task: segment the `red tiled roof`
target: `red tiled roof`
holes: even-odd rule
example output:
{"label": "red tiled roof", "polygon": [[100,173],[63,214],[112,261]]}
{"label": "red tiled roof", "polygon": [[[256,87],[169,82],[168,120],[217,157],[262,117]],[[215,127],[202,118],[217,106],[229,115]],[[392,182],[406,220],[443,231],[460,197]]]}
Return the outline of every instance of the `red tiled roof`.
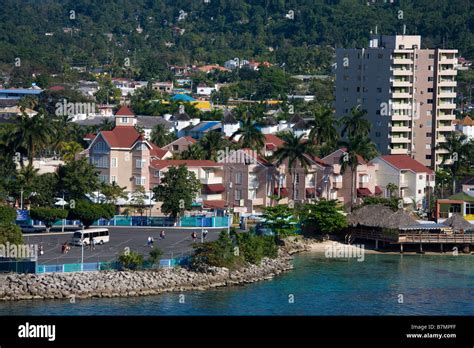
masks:
{"label": "red tiled roof", "polygon": [[185,136],[184,138],[191,143],[193,143],[193,144],[197,142],[198,141],[190,136]]}
{"label": "red tiled roof", "polygon": [[208,185],[204,185],[204,188],[205,192],[214,193],[220,193],[225,191],[225,188],[223,184],[206,184]]}
{"label": "red tiled roof", "polygon": [[137,140],[139,140],[141,137],[140,133],[133,127],[125,126],[116,126],[113,130],[109,131],[102,131],[100,132],[109,145],[110,147],[119,148],[131,148]]}
{"label": "red tiled roof", "polygon": [[225,209],[226,205],[227,205],[225,200],[203,200],[203,207],[207,209]]}
{"label": "red tiled roof", "polygon": [[272,134],[265,134],[265,144],[274,144],[277,148],[283,145],[284,143],[284,141],[278,137]]}
{"label": "red tiled roof", "polygon": [[222,165],[210,160],[154,160],[150,162],[153,168],[160,169],[165,168],[171,166],[179,166],[183,165],[187,167],[221,167]]}
{"label": "red tiled roof", "polygon": [[431,174],[435,173],[429,168],[407,155],[385,155],[379,157],[396,168],[400,170],[410,170],[417,173],[426,173]]}
{"label": "red tiled roof", "polygon": [[135,116],[135,114],[127,107],[128,106],[122,105],[118,111],[117,111],[115,115],[118,116]]}
{"label": "red tiled roof", "polygon": [[160,148],[156,145],[153,143],[149,142],[150,146],[151,144],[150,155],[158,157],[160,159],[162,159],[168,152],[168,150],[165,150]]}
{"label": "red tiled roof", "polygon": [[60,91],[65,90],[65,87],[60,85],[54,85],[56,86],[52,86],[48,89],[51,91]]}
{"label": "red tiled roof", "polygon": [[367,197],[372,195],[371,191],[367,188],[358,188],[357,191],[357,196],[360,197]]}

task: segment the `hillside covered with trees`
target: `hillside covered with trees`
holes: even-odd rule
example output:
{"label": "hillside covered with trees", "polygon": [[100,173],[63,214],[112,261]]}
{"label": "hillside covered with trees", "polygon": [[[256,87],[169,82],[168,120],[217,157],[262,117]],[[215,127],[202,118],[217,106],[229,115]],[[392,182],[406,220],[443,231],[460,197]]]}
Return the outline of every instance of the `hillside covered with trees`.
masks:
{"label": "hillside covered with trees", "polygon": [[459,49],[462,56],[474,59],[474,3],[469,0],[393,0],[314,0],[139,0],[3,0],[0,12],[0,71],[5,75],[10,75],[18,84],[33,73],[64,73],[72,66],[105,67],[115,74],[140,78],[167,78],[167,64],[190,64],[221,63],[235,57],[270,61],[293,73],[326,73],[330,71],[335,47],[359,47],[367,44],[370,31],[377,26],[380,33],[389,35],[402,32],[403,23],[407,25],[407,34],[421,34],[423,47],[450,47]]}

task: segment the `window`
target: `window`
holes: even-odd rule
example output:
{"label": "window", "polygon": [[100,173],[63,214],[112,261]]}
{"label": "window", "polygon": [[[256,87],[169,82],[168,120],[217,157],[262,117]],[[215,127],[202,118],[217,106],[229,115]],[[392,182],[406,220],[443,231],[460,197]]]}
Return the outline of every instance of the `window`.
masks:
{"label": "window", "polygon": [[466,203],[466,215],[470,215],[474,214],[474,203]]}
{"label": "window", "polygon": [[116,176],[111,176],[110,179],[110,183],[114,184],[112,183],[116,182]]}
{"label": "window", "polygon": [[101,141],[94,145],[93,152],[108,152],[108,148],[105,142]]}
{"label": "window", "polygon": [[143,168],[146,162],[146,160],[144,159],[137,159],[136,162],[136,168]]}
{"label": "window", "polygon": [[139,143],[136,147],[135,149],[139,151],[142,151],[147,149],[147,147],[145,143]]}
{"label": "window", "polygon": [[235,190],[235,200],[238,201],[242,199],[242,191],[240,189],[236,189],[238,190]]}
{"label": "window", "polygon": [[432,77],[428,77],[428,82],[433,82],[434,78]]}
{"label": "window", "polygon": [[248,193],[249,199],[253,200],[257,198],[257,190],[255,189],[249,189]]}
{"label": "window", "polygon": [[295,177],[294,179],[296,184],[298,184],[300,179],[300,175],[297,173],[296,172]]}
{"label": "window", "polygon": [[427,160],[431,160],[431,155],[426,155],[425,158]]}
{"label": "window", "polygon": [[429,104],[433,104],[433,99],[428,99],[427,102]]}
{"label": "window", "polygon": [[91,156],[90,159],[90,163],[99,168],[108,168],[108,157],[106,156]]}
{"label": "window", "polygon": [[115,168],[119,166],[118,165],[117,158],[111,158],[111,167]]}
{"label": "window", "polygon": [[431,65],[429,65],[428,68],[429,71],[432,71],[433,70],[433,66]]}
{"label": "window", "polygon": [[108,180],[108,176],[106,175],[99,175],[99,180],[104,183],[106,183],[110,180]]}
{"label": "window", "polygon": [[173,145],[172,147],[173,151],[178,151],[179,149],[179,145]]}
{"label": "window", "polygon": [[426,137],[429,137],[427,138],[432,137],[432,133],[431,132],[427,132],[426,135]]}
{"label": "window", "polygon": [[418,194],[421,194],[422,192],[422,190],[418,190]]}
{"label": "window", "polygon": [[135,177],[135,184],[137,185],[144,186],[146,181],[146,177]]}
{"label": "window", "polygon": [[434,59],[434,54],[429,54],[429,59]]}
{"label": "window", "polygon": [[433,93],[433,88],[428,88],[428,93]]}
{"label": "window", "polygon": [[122,117],[121,119],[121,123],[125,123],[123,124],[129,123],[129,118],[127,117]]}
{"label": "window", "polygon": [[159,178],[160,176],[160,171],[158,170],[156,171],[154,171],[154,177]]}
{"label": "window", "polygon": [[381,132],[375,132],[375,136],[378,137],[382,136],[381,135]]}
{"label": "window", "polygon": [[382,93],[382,88],[378,87],[377,89],[377,93]]}
{"label": "window", "polygon": [[242,173],[240,172],[236,172],[235,175],[235,183],[240,185],[241,183],[242,185]]}
{"label": "window", "polygon": [[419,175],[419,180],[422,180],[424,176],[423,175]]}

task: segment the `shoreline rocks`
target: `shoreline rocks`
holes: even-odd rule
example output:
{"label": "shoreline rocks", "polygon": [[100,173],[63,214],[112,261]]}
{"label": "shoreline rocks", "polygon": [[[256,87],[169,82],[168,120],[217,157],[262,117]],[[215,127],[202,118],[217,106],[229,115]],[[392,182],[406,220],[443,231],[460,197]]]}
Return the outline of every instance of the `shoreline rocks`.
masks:
{"label": "shoreline rocks", "polygon": [[207,272],[197,272],[179,267],[153,270],[133,271],[111,271],[37,274],[12,274],[0,275],[0,301],[8,301],[42,299],[74,299],[124,297],[155,295],[167,292],[178,292],[194,290],[200,291],[220,287],[247,284],[263,280],[267,280],[282,273],[293,269],[292,258],[286,249],[279,249],[279,256],[275,259],[264,258],[259,266],[250,264],[240,269],[230,270],[226,268],[210,267]]}

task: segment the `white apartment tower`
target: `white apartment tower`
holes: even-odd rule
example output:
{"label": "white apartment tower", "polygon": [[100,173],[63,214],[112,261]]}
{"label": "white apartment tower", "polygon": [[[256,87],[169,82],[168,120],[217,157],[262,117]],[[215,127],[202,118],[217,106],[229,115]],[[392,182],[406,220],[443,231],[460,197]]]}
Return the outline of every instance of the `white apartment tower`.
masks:
{"label": "white apartment tower", "polygon": [[368,48],[354,49],[337,49],[336,82],[336,116],[340,118],[350,113],[352,107],[358,106],[368,112],[368,118],[372,125],[370,136],[381,154],[406,154],[425,165],[435,169],[446,155],[443,150],[436,150],[436,146],[445,140],[446,135],[455,129],[451,122],[455,119],[456,95],[456,49],[421,49],[421,36],[403,35],[390,36],[372,35]]}

